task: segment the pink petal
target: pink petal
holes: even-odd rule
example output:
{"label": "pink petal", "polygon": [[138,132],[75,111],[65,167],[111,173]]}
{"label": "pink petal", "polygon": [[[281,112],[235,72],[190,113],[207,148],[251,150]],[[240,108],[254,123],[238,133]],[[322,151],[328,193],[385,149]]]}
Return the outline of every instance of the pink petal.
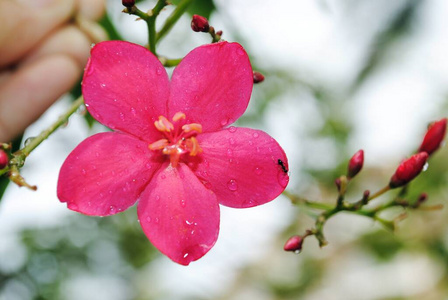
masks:
{"label": "pink petal", "polygon": [[148,238],[160,251],[179,264],[186,265],[200,258],[210,250],[218,237],[219,227],[219,205],[214,193],[205,188],[187,166],[181,163],[177,168],[173,168],[167,164],[154,177],[141,196],[138,206],[138,214],[141,225]]}
{"label": "pink petal", "polygon": [[275,140],[263,131],[246,128],[232,127],[218,132],[198,135],[198,140],[203,151],[196,161],[191,161],[189,165],[205,186],[216,193],[219,203],[228,206],[238,208],[250,207],[260,205],[270,201],[277,197],[286,187],[289,180],[287,159],[283,150]]}
{"label": "pink petal", "polygon": [[172,78],[171,93],[168,107],[170,116],[180,111],[186,114],[188,122],[201,124],[204,132],[216,131],[232,123],[242,115],[246,109],[250,98],[253,84],[253,74],[249,59],[241,45],[234,43],[220,42],[199,47],[190,52],[181,62],[174,71]]}
{"label": "pink petal", "polygon": [[74,149],[62,165],[59,176],[57,194],[61,202],[67,202],[68,208],[89,215],[105,216],[120,212],[134,204],[154,173],[161,165],[145,143],[131,136],[125,134],[108,132],[94,135],[85,140]]}
{"label": "pink petal", "polygon": [[146,141],[155,140],[160,136],[154,125],[154,121],[161,115],[166,115],[166,105],[169,95],[169,81],[168,76],[162,65],[154,55],[145,48],[135,44],[121,41],[109,41],[97,44],[91,51],[91,57],[86,67],[82,85],[83,94],[87,108],[94,118],[103,124],[113,129],[134,135]]}

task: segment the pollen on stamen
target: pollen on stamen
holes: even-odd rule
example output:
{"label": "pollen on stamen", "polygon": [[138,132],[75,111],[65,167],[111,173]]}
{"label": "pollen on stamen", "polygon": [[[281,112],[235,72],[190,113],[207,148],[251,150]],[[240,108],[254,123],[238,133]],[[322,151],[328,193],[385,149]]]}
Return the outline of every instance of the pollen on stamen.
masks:
{"label": "pollen on stamen", "polygon": [[185,114],[181,112],[177,112],[173,117],[172,119],[174,123],[175,122],[176,122],[182,119],[186,119],[186,115]]}
{"label": "pollen on stamen", "polygon": [[182,130],[186,133],[188,133],[192,131],[194,131],[198,133],[202,133],[202,125],[197,123],[193,123],[189,124],[186,124],[182,126]]}
{"label": "pollen on stamen", "polygon": [[164,148],[169,145],[169,144],[167,139],[161,139],[153,143],[148,146],[150,150],[159,150]]}
{"label": "pollen on stamen", "polygon": [[187,140],[186,139],[186,144],[188,148],[190,156],[195,156],[200,153],[202,152],[202,148],[200,147],[199,143],[195,137],[192,137]]}
{"label": "pollen on stamen", "polygon": [[159,120],[154,122],[155,127],[160,131],[163,132],[171,132],[174,128],[173,124],[165,117],[163,116],[159,116]]}

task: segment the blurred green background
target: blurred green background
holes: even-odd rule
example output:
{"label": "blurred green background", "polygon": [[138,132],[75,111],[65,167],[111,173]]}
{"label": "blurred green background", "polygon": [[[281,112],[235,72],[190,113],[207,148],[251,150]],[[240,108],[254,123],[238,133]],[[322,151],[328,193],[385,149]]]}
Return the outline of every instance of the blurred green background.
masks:
{"label": "blurred green background", "polygon": [[[88,135],[105,129],[87,117],[76,115],[67,129],[61,130],[27,162],[23,173],[42,189],[33,193],[9,186],[0,205],[0,299],[308,299],[435,299],[448,299],[448,213],[446,208],[440,211],[411,211],[394,234],[365,218],[348,214],[338,215],[327,223],[325,232],[330,244],[321,250],[312,237],[306,240],[303,251],[299,255],[283,252],[283,245],[289,236],[302,233],[313,225],[313,212],[293,205],[283,196],[262,207],[245,210],[222,209],[222,230],[217,245],[202,259],[188,267],[177,266],[157,251],[146,238],[138,223],[135,207],[115,216],[104,218],[88,217],[68,211],[55,197],[56,173],[64,158],[77,143]],[[350,187],[349,196],[355,201],[365,189],[376,190],[385,185],[399,162],[418,148],[428,123],[448,115],[448,35],[444,25],[448,16],[448,4],[442,0],[360,1],[347,0],[333,1],[278,1],[196,0],[188,12],[209,17],[211,25],[224,32],[223,39],[241,43],[249,53],[254,68],[265,75],[266,81],[255,86],[249,109],[236,125],[263,129],[276,138],[284,148],[290,160],[291,181],[288,190],[310,199],[330,203],[336,200],[335,178],[345,173],[347,159],[360,148],[365,150],[366,166]],[[447,182],[448,151],[445,146],[431,158],[428,169],[411,185],[409,198],[413,200],[423,191],[429,195],[429,204],[445,204],[448,195]],[[158,48],[160,53],[172,58],[181,57],[197,46],[211,41],[206,34],[192,32],[186,14]],[[102,23],[114,39],[120,38],[145,44],[145,25],[122,13],[121,2],[109,1],[108,12]],[[66,97],[24,135],[37,133],[71,101]],[[404,211],[392,210],[383,217],[391,219]],[[44,160],[58,151],[60,156],[51,158],[54,166],[47,165]],[[39,207],[40,203],[46,203],[43,209],[22,213],[28,207]],[[154,2],[143,0],[140,4],[143,9],[150,9]],[[160,22],[168,16],[173,7],[169,7],[161,13]],[[393,193],[378,200],[387,200]]]}

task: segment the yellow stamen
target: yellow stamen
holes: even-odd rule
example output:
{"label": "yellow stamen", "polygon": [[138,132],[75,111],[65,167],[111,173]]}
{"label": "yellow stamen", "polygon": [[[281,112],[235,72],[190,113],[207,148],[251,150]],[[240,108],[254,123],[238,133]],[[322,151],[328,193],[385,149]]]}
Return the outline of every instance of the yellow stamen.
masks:
{"label": "yellow stamen", "polygon": [[186,124],[182,126],[182,130],[186,133],[188,133],[192,131],[194,131],[198,133],[202,133],[202,125],[197,123],[193,123],[189,124]]}
{"label": "yellow stamen", "polygon": [[169,145],[169,144],[167,139],[161,139],[153,143],[148,146],[150,150],[159,150],[164,148]]}
{"label": "yellow stamen", "polygon": [[174,128],[173,124],[165,117],[163,116],[159,116],[159,120],[154,122],[155,127],[160,131],[163,132],[171,132]]}
{"label": "yellow stamen", "polygon": [[181,112],[177,112],[173,117],[172,119],[174,123],[175,122],[176,122],[182,119],[185,119],[186,117],[186,115],[185,114]]}
{"label": "yellow stamen", "polygon": [[188,147],[190,156],[195,156],[200,153],[202,152],[202,148],[200,147],[199,143],[195,137],[191,137],[186,141],[187,147]]}

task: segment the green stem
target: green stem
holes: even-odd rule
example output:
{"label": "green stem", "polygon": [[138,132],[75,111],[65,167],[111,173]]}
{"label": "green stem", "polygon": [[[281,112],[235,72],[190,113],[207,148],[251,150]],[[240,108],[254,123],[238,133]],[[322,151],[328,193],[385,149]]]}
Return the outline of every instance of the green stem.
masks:
{"label": "green stem", "polygon": [[166,67],[174,67],[176,66],[181,62],[182,58],[176,59],[169,59],[165,57],[161,56],[158,57],[161,63]]}
{"label": "green stem", "polygon": [[376,198],[380,196],[391,189],[389,185],[388,185],[384,187],[383,188],[372,195],[368,198],[368,202],[369,201]]}
{"label": "green stem", "polygon": [[167,19],[165,23],[157,34],[155,40],[157,42],[165,36],[171,29],[183,14],[184,14],[188,7],[194,0],[182,0],[177,6],[175,9]]}

